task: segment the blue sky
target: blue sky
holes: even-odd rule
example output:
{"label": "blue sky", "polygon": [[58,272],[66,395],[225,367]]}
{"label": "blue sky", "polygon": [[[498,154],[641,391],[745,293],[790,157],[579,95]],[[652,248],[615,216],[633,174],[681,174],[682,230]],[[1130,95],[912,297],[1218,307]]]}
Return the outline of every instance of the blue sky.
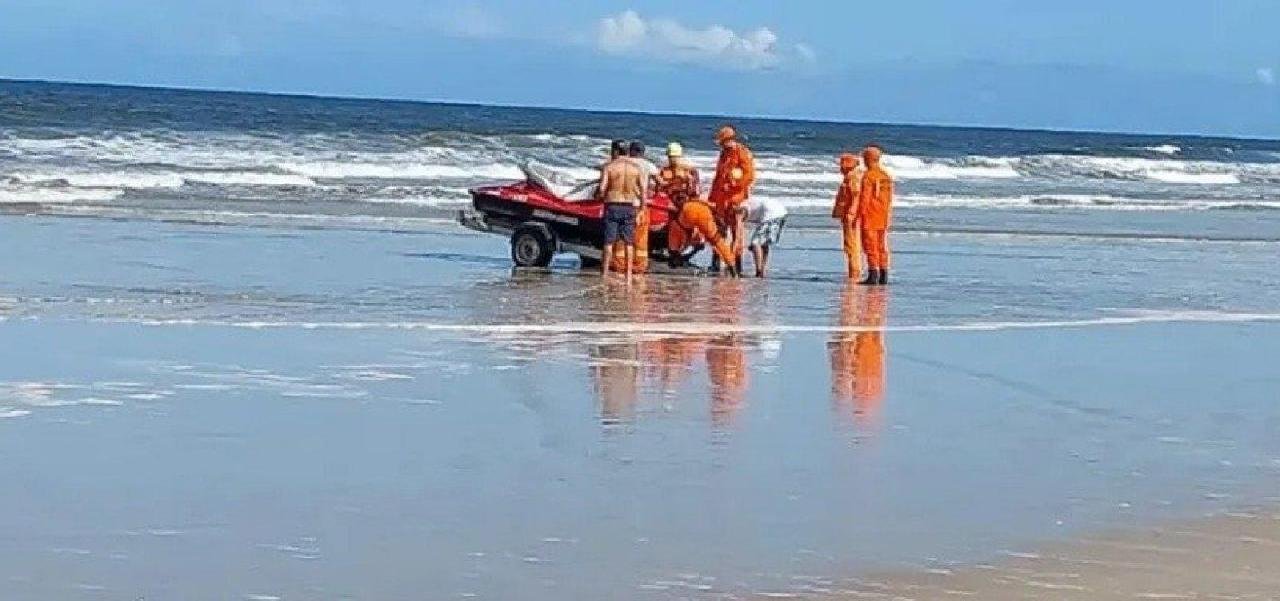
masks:
{"label": "blue sky", "polygon": [[49,79],[537,105],[898,122],[1280,136],[1280,0],[1077,0],[1066,2],[1019,0],[937,0],[777,2],[773,0],[610,2],[479,0],[5,0],[0,8],[0,77]]}

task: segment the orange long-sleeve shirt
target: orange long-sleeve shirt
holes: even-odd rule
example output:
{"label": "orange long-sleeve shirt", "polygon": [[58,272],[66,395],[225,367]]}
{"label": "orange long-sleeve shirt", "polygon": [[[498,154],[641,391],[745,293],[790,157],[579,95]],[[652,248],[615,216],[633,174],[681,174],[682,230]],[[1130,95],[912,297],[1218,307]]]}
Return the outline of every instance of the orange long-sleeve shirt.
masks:
{"label": "orange long-sleeve shirt", "polygon": [[862,178],[858,198],[857,212],[862,228],[869,230],[887,230],[891,220],[893,193],[893,179],[880,165],[876,164],[868,168]]}
{"label": "orange long-sleeve shirt", "polygon": [[860,167],[845,174],[842,182],[836,194],[832,217],[838,219],[844,219],[851,216],[856,217],[857,205],[863,172]]}
{"label": "orange long-sleeve shirt", "polygon": [[[744,144],[738,143],[722,149],[709,195],[709,199],[712,205],[720,209],[738,206],[747,199],[756,177],[754,158],[750,150]],[[734,169],[740,170],[740,177],[734,178]]]}

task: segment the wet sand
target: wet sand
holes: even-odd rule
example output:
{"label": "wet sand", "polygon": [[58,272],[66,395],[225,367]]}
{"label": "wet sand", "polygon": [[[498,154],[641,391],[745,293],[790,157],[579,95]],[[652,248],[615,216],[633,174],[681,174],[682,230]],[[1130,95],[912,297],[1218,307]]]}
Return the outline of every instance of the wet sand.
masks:
{"label": "wet sand", "polygon": [[[831,596],[874,580],[910,598],[932,598],[930,569],[950,570],[945,588],[998,596],[996,573],[1077,574],[1096,591],[1109,591],[1108,570],[1128,562],[1194,574],[1179,553],[1153,554],[1090,541],[1107,531],[1146,545],[1145,534],[1180,529],[1254,537],[1257,547],[1224,545],[1214,560],[1266,569],[1274,523],[1202,516],[1250,506],[1273,507],[1280,473],[1278,282],[1271,245],[1133,241],[1112,245],[1018,237],[914,236],[899,238],[899,284],[879,291],[844,285],[830,232],[792,236],[770,281],[651,277],[628,290],[561,263],[549,273],[511,271],[502,241],[448,230],[414,235],[0,217],[0,245],[14,260],[0,278],[0,477],[12,484],[0,502],[0,591],[5,599],[565,599],[733,599],[762,595]],[[1236,275],[1220,286],[1204,287],[1203,276],[1225,269]],[[1056,555],[1110,561],[1065,569]]]}
{"label": "wet sand", "polygon": [[824,582],[828,594],[813,597],[836,599],[903,599],[924,600],[978,599],[994,601],[1037,599],[1056,599],[1071,601],[1228,599],[1237,600],[1268,600],[1280,597],[1280,512],[1254,510],[1233,512],[1216,517],[1173,523],[1150,529],[1083,535],[1064,543],[1051,544],[1032,552],[1007,552],[997,561],[965,567],[937,564],[910,572],[875,574],[849,580]]}

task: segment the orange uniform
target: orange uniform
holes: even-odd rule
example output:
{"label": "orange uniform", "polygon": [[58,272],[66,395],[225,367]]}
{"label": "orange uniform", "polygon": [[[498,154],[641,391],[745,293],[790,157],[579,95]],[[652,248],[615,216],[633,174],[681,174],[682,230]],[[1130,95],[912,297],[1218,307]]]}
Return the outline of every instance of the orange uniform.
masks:
{"label": "orange uniform", "polygon": [[750,150],[740,142],[725,147],[721,151],[709,196],[709,200],[719,211],[724,212],[742,205],[748,198],[756,177],[755,172],[754,158]]}
{"label": "orange uniform", "polygon": [[700,180],[698,171],[690,164],[681,161],[673,165],[668,165],[662,168],[659,173],[660,183],[659,190],[670,198],[677,206],[687,200],[700,197]]}
{"label": "orange uniform", "polygon": [[864,171],[860,168],[856,157],[851,154],[845,154],[840,157],[840,167],[843,178],[836,195],[832,217],[840,221],[842,233],[843,248],[846,258],[848,278],[855,279],[861,275],[861,247],[858,229],[858,200]]}
{"label": "orange uniform", "polygon": [[731,249],[721,235],[710,205],[701,200],[695,199],[684,202],[682,206],[679,215],[671,221],[668,230],[668,249],[673,253],[680,253],[697,243],[699,235],[712,245],[720,259],[731,265],[733,256]]}
{"label": "orange uniform", "polygon": [[754,157],[749,149],[736,139],[736,132],[730,127],[725,127],[717,136],[722,148],[709,195],[709,199],[719,218],[728,227],[733,238],[732,246],[736,264],[745,247],[745,204],[756,178]]}
{"label": "orange uniform", "polygon": [[891,221],[893,190],[893,180],[880,164],[881,151],[873,146],[864,151],[866,171],[862,178],[858,198],[857,214],[862,234],[862,244],[866,257],[868,269],[880,273],[887,272],[890,266],[890,256],[887,236]]}

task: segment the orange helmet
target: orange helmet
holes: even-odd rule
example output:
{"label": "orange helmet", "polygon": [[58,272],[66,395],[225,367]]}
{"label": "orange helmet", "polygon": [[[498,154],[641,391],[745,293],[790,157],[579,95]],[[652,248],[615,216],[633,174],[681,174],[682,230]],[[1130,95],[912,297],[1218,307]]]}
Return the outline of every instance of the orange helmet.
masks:
{"label": "orange helmet", "polygon": [[879,162],[882,156],[883,152],[877,145],[868,145],[863,151],[863,159],[870,165]]}
{"label": "orange helmet", "polygon": [[839,158],[839,165],[842,171],[851,171],[857,167],[858,159],[853,153],[842,153]]}
{"label": "orange helmet", "polygon": [[725,125],[717,132],[716,137],[717,143],[723,143],[729,140],[735,139],[737,135],[736,129],[731,125]]}

